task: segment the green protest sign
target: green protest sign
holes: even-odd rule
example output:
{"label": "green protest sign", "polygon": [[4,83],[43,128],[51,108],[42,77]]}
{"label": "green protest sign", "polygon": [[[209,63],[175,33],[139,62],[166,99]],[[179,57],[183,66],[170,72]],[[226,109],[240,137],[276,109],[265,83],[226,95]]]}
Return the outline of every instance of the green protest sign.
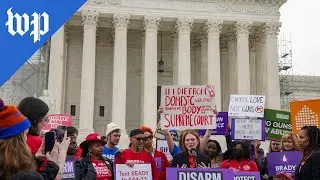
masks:
{"label": "green protest sign", "polygon": [[266,122],[266,139],[273,140],[277,140],[281,139],[282,136],[287,134],[292,131],[292,127],[290,115],[290,112],[284,111],[275,110],[269,109],[265,109],[264,112],[264,118]]}

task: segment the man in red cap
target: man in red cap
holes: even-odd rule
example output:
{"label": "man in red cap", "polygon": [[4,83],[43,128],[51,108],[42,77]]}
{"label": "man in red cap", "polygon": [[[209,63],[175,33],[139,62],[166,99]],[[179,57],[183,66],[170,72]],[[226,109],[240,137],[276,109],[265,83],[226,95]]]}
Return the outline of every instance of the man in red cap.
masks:
{"label": "man in red cap", "polygon": [[135,129],[130,132],[130,148],[126,149],[121,153],[120,151],[116,154],[115,159],[115,164],[126,164],[132,167],[136,164],[151,164],[152,174],[152,178],[153,180],[157,180],[158,178],[157,168],[156,163],[153,157],[144,150],[144,146],[145,136],[143,131],[139,129]]}

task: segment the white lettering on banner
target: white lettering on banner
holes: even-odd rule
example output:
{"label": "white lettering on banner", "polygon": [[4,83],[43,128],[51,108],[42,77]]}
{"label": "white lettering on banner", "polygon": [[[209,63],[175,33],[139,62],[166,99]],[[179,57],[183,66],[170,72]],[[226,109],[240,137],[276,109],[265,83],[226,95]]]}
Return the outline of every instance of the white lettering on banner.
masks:
{"label": "white lettering on banner", "polygon": [[242,176],[236,176],[235,175],[234,180],[256,180],[256,177],[254,176],[240,175]]}
{"label": "white lettering on banner", "polygon": [[[31,32],[30,31],[30,36],[33,36],[33,42],[36,43],[36,42],[41,40],[41,36],[45,35],[49,30],[49,15],[45,12],[41,14],[39,13],[34,12],[31,16],[32,16],[31,21],[29,15],[25,13],[22,16],[17,13],[13,14],[12,11],[13,6],[7,10],[8,19],[5,25],[8,27],[8,32],[13,36],[14,36],[18,33],[20,36],[24,36],[30,29],[30,25],[33,25],[33,28]],[[16,23],[16,29],[15,31],[14,27]],[[25,25],[24,26],[24,27],[21,26]],[[42,28],[43,25],[43,30]]]}
{"label": "white lettering on banner", "polygon": [[289,165],[285,166],[279,165],[281,166],[277,166],[275,167],[277,172],[282,172],[291,171],[289,172],[294,171],[295,171],[296,167],[296,165]]}
{"label": "white lettering on banner", "polygon": [[161,115],[160,125],[161,123],[161,129],[176,129],[176,130],[189,128],[192,127],[192,129],[216,129],[216,113],[217,113],[215,101],[215,93],[214,86],[208,85],[203,85],[201,86],[163,86],[161,92],[161,105],[163,112]]}
{"label": "white lettering on banner", "polygon": [[178,174],[179,180],[222,180],[222,174],[218,172],[178,172]]}
{"label": "white lettering on banner", "polygon": [[230,98],[229,109],[228,114],[229,112],[229,116],[238,117],[263,117],[264,114],[265,98],[264,96],[254,95],[231,95]]}

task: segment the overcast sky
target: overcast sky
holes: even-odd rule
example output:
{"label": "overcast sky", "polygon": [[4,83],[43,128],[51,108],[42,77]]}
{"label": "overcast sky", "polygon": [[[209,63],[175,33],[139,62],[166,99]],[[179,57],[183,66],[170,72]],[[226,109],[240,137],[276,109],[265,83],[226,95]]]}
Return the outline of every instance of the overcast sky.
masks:
{"label": "overcast sky", "polygon": [[320,76],[320,20],[319,22],[320,14],[320,0],[289,0],[280,8],[282,26],[281,30],[280,35],[286,39],[291,40],[292,44],[292,48],[293,70],[295,74],[306,75],[315,75]]}

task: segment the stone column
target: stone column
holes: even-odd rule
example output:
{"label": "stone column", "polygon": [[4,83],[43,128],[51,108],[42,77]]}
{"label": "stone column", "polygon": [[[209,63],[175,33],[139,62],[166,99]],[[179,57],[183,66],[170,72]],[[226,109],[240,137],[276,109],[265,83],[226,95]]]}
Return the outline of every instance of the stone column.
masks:
{"label": "stone column", "polygon": [[256,88],[257,94],[266,96],[266,80],[266,71],[265,52],[265,33],[261,31],[263,30],[260,27],[258,34],[259,32],[259,38],[257,39],[256,54],[256,58],[255,56],[256,62],[256,81],[257,83]]}
{"label": "stone column", "polygon": [[201,79],[201,85],[202,83],[204,85],[208,83],[208,43],[207,34],[206,32],[202,31],[200,36],[201,42],[201,63],[200,67],[201,67],[200,71]]}
{"label": "stone column", "polygon": [[220,35],[220,46],[221,58],[220,56],[221,62],[221,66],[220,64],[221,70],[221,85],[222,103],[222,110],[223,112],[227,112],[228,111],[229,99],[230,95],[229,94],[229,72],[228,53],[228,43],[226,35],[222,35],[221,37]]}
{"label": "stone column", "polygon": [[64,68],[66,62],[65,61],[64,50],[65,52],[65,27],[64,25],[51,37],[50,54],[49,72],[48,83],[48,91],[51,98],[55,100],[55,109],[53,113],[57,113],[59,114],[64,112],[63,107],[64,100],[62,99],[64,98],[63,91],[65,78],[64,73],[65,73]]}
{"label": "stone column", "polygon": [[127,81],[127,34],[130,16],[126,15],[115,14],[113,17],[113,23],[115,32],[114,47],[114,51],[113,74],[113,84],[112,107],[112,122],[116,123],[121,129],[122,135],[127,135],[126,130],[126,103]]}
{"label": "stone column", "polygon": [[178,83],[178,73],[179,75],[178,68],[178,35],[176,31],[176,28],[173,28],[175,29],[171,32],[171,36],[173,41],[173,85],[177,85]]}
{"label": "stone column", "polygon": [[266,106],[268,108],[281,110],[280,95],[279,70],[278,57],[278,53],[277,38],[281,25],[281,23],[277,22],[267,22],[264,28],[266,39],[265,37],[266,53],[266,63],[267,73],[266,71],[267,76],[266,83],[267,87]]}
{"label": "stone column", "polygon": [[145,51],[143,60],[142,64],[143,74],[143,86],[142,88],[144,92],[142,102],[142,108],[143,112],[141,116],[142,120],[143,120],[143,124],[155,130],[157,126],[157,121],[156,123],[157,115],[157,58],[157,33],[160,21],[160,17],[145,17],[144,20],[145,40],[144,47]]}
{"label": "stone column", "polygon": [[249,46],[250,52],[249,56],[250,72],[250,85],[251,91],[249,92],[253,95],[256,95],[257,93],[257,82],[256,59],[256,53],[257,47],[256,49],[257,41],[257,36],[258,35],[254,34],[253,35],[249,37]]}
{"label": "stone column", "polygon": [[190,45],[190,33],[192,28],[193,20],[194,19],[183,18],[179,18],[176,23],[176,26],[178,34],[178,56],[177,60],[178,78],[178,85],[191,85],[191,74]]}
{"label": "stone column", "polygon": [[90,10],[83,10],[82,13],[83,24],[84,28],[83,41],[82,66],[81,83],[80,110],[79,133],[82,139],[86,135],[94,131],[93,127],[94,113],[94,105],[95,83],[95,68],[96,46],[96,33],[98,22],[99,15],[96,11]]}
{"label": "stone column", "polygon": [[[236,64],[237,60],[237,43],[236,39],[235,32],[231,30],[227,33],[228,39],[228,60],[229,78],[229,82],[228,80],[229,88],[229,95],[236,94],[237,94],[237,68]],[[227,98],[230,99],[230,96]]]}
{"label": "stone column", "polygon": [[236,30],[237,34],[237,60],[236,64],[237,68],[237,93],[241,95],[249,95],[250,93],[250,78],[249,51],[249,34],[251,27],[251,22],[242,21],[238,21],[235,25]]}
{"label": "stone column", "polygon": [[221,92],[221,81],[220,60],[220,43],[219,39],[223,21],[219,20],[215,20],[209,19],[211,20],[207,20],[206,25],[207,34],[208,38],[208,54],[207,59],[208,57],[207,74],[207,84],[211,84],[215,86],[216,98],[215,96],[217,111],[220,112],[221,110],[221,101],[222,97]]}

